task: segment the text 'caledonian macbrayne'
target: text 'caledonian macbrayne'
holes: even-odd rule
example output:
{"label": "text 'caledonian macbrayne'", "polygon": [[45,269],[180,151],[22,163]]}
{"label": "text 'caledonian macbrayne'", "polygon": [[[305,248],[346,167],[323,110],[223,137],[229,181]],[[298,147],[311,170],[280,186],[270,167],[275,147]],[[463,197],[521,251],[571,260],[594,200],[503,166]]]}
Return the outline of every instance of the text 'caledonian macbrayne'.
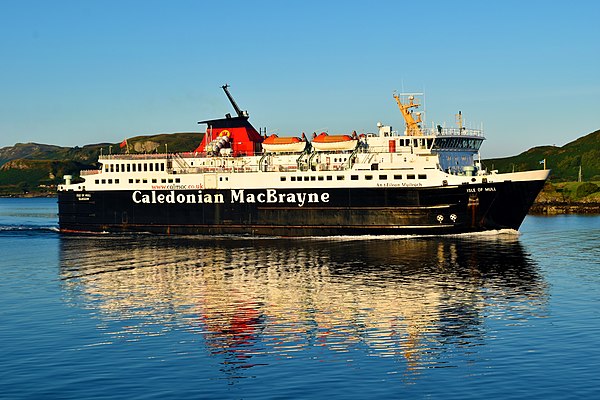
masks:
{"label": "text 'caledonian macbrayne'", "polygon": [[[280,203],[295,204],[299,207],[303,206],[307,203],[328,203],[330,199],[330,194],[326,192],[322,193],[315,193],[295,192],[281,193],[274,189],[268,189],[255,193],[245,192],[244,188],[236,190],[232,189],[228,200],[232,203]],[[152,191],[148,192],[136,190],[132,194],[132,199],[134,203],[141,204],[199,204],[226,203],[224,193],[203,193],[201,189],[194,193],[177,193],[173,190],[165,194],[160,192]]]}

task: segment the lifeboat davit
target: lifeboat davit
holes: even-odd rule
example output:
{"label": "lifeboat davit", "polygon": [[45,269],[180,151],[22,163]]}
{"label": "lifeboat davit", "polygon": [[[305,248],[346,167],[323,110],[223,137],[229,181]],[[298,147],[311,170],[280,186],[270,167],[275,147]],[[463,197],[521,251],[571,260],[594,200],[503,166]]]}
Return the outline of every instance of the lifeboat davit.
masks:
{"label": "lifeboat davit", "polygon": [[323,132],[312,139],[312,146],[318,151],[352,150],[355,149],[358,141],[357,139],[353,139],[350,135],[329,135],[325,132]]}
{"label": "lifeboat davit", "polygon": [[275,134],[272,134],[263,141],[262,144],[263,149],[267,152],[301,152],[305,149],[307,142],[297,137],[279,137]]}

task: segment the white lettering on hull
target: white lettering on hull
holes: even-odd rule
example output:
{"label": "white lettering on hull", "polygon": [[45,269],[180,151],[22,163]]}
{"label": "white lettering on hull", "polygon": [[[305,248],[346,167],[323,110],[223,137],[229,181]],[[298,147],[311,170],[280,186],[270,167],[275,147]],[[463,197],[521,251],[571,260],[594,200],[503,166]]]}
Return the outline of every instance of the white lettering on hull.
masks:
{"label": "white lettering on hull", "polygon": [[486,191],[484,192],[496,192],[496,188],[494,187],[479,187],[477,188],[468,188],[466,189],[467,193],[473,193]]}
{"label": "white lettering on hull", "polygon": [[[299,207],[303,207],[306,203],[327,203],[331,200],[329,192],[319,193],[307,193],[301,192],[279,193],[274,189],[268,189],[257,194],[253,193],[246,193],[244,189],[232,189],[230,199],[231,203],[242,203],[295,204]],[[199,189],[196,194],[190,193],[186,194],[182,193],[177,193],[173,190],[166,194],[153,191],[147,193],[137,190],[132,193],[132,201],[137,204],[225,204],[225,195],[221,193],[212,194],[210,193],[204,193]]]}

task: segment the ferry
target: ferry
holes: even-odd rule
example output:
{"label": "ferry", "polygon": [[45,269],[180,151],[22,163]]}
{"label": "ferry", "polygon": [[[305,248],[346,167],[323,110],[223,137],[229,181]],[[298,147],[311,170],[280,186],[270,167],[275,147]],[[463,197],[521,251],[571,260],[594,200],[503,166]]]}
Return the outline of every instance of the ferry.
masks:
{"label": "ferry", "polygon": [[226,114],[224,118],[200,121],[207,129],[196,150],[184,153],[99,155],[99,169],[81,171],[79,183],[67,174],[58,189],[59,228],[61,232],[138,232],[168,234],[298,236],[374,235],[440,235],[510,229],[517,231],[551,171],[545,169],[506,173],[485,169],[480,158],[480,147],[485,139],[482,130],[465,127],[459,111],[456,127],[424,126],[419,100],[423,94],[393,94],[404,121],[403,132],[394,131],[391,126],[377,123],[375,133],[314,134],[310,141],[303,133],[301,137],[262,136],[250,123],[248,113],[240,109],[224,84],[223,89],[237,115]]}

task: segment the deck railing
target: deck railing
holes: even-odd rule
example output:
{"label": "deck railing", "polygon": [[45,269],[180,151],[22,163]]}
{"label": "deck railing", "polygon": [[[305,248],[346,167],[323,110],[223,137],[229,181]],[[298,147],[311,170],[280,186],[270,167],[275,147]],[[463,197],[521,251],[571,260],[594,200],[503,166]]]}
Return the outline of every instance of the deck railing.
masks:
{"label": "deck railing", "polygon": [[92,175],[98,174],[102,171],[98,170],[81,170],[80,172],[80,176],[83,176]]}
{"label": "deck railing", "polygon": [[436,128],[438,129],[430,128],[422,128],[423,134],[427,135],[440,136],[470,136],[483,137],[483,131],[479,129],[463,128],[462,129],[458,128]]}

